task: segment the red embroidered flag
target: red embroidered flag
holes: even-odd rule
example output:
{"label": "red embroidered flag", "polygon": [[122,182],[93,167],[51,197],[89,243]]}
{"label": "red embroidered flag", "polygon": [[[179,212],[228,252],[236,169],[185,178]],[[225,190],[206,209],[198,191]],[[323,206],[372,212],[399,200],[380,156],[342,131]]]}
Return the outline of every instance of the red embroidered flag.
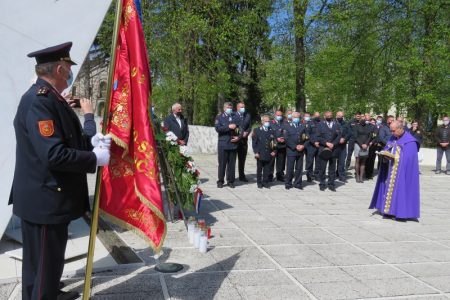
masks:
{"label": "red embroidered flag", "polygon": [[114,73],[109,110],[110,117],[106,130],[112,137],[114,142],[111,146],[111,155],[110,166],[103,168],[100,198],[100,207],[102,216],[115,223],[132,230],[147,240],[156,252],[160,251],[166,232],[166,225],[163,210],[163,205],[158,172],[156,143],[149,117],[150,81],[150,75],[144,36],[138,11],[133,0],[123,0],[123,6],[116,53]]}

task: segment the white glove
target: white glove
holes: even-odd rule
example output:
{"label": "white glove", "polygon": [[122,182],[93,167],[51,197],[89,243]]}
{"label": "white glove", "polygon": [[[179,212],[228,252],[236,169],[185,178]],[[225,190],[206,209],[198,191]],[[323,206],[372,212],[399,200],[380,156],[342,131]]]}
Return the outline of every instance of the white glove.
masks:
{"label": "white glove", "polygon": [[92,137],[91,142],[91,144],[95,147],[105,148],[110,149],[111,143],[111,135],[108,134],[104,136],[102,133],[97,133],[96,135]]}
{"label": "white glove", "polygon": [[110,157],[110,153],[109,149],[105,148],[95,147],[93,150],[94,154],[96,155],[97,161],[97,166],[104,166],[109,164]]}

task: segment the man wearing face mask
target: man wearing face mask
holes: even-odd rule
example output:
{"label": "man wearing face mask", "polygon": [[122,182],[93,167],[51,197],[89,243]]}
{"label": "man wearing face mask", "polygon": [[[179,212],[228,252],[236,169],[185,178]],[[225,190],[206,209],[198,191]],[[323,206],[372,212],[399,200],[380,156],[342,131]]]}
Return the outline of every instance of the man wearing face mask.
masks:
{"label": "man wearing face mask", "polygon": [[[318,141],[316,140],[314,140],[314,147],[316,147],[316,150],[314,158],[314,177],[316,181],[320,181],[319,175],[320,171],[320,163],[321,161],[318,156],[320,146]],[[322,120],[319,112],[314,112],[313,116],[313,120],[315,124],[316,130],[315,136],[317,136],[318,132],[317,131]]]}
{"label": "man wearing face mask", "polygon": [[449,117],[445,115],[442,119],[443,123],[442,125],[438,127],[436,131],[435,136],[437,143],[437,150],[436,169],[435,173],[440,175],[441,171],[441,163],[444,152],[446,157],[447,162],[446,167],[446,174],[450,176],[450,145],[449,147],[450,139],[450,132]]}
{"label": "man wearing face mask", "polygon": [[244,182],[248,182],[248,181],[245,175],[245,163],[247,155],[248,149],[248,137],[251,131],[251,118],[250,114],[246,110],[245,103],[240,101],[237,105],[237,109],[236,116],[240,121],[239,126],[241,132],[242,130],[242,136],[238,143],[237,147],[238,169],[239,177],[239,181]]}
{"label": "man wearing face mask", "polygon": [[286,119],[284,120],[286,124],[287,122],[288,124],[292,122],[292,110],[287,110],[286,113]]}
{"label": "man wearing face mask", "polygon": [[287,162],[286,173],[285,188],[289,190],[292,186],[298,189],[303,189],[302,182],[303,162],[305,150],[306,136],[306,127],[300,123],[300,113],[296,112],[293,112],[292,117],[292,121],[290,125],[285,127],[283,131],[284,137],[286,141],[287,148],[286,152],[287,156]]}
{"label": "man wearing face mask", "polygon": [[276,111],[274,116],[274,120],[272,120],[271,128],[273,129],[276,139],[276,148],[277,146],[276,156],[274,160],[272,160],[272,165],[270,166],[269,181],[273,181],[273,177],[274,167],[276,170],[276,180],[284,183],[284,174],[286,162],[286,146],[285,139],[283,134],[283,130],[286,125],[291,123],[283,121],[283,114],[280,110]]}
{"label": "man wearing face mask", "polygon": [[[79,293],[59,291],[60,280],[63,272],[65,251],[68,238],[68,227],[70,222],[80,217],[89,210],[88,187],[86,173],[95,173],[97,166],[103,166],[109,163],[111,138],[97,133],[92,140],[93,148],[89,137],[83,130],[78,117],[61,93],[71,84],[73,77],[70,67],[75,64],[71,59],[69,53],[72,43],[70,42],[27,54],[36,59],[35,69],[38,79],[21,98],[14,121],[14,126],[16,137],[16,162],[12,189],[9,204],[13,204],[13,212],[20,218],[23,243],[22,278],[22,299],[75,299]],[[84,107],[85,98],[80,101]]]}
{"label": "man wearing face mask", "polygon": [[347,150],[346,169],[347,171],[350,167],[352,154],[353,154],[355,142],[355,139],[353,135],[354,130],[356,125],[359,124],[360,119],[362,114],[360,113],[362,112],[357,112],[352,120],[348,123],[351,133],[352,131],[352,134],[348,142]]}
{"label": "man wearing face mask", "polygon": [[234,188],[236,155],[239,140],[242,136],[242,133],[239,128],[240,120],[233,111],[231,102],[225,102],[223,108],[223,113],[218,115],[217,116],[215,122],[215,128],[218,135],[218,175],[217,188],[223,188],[225,175],[226,173],[228,187]]}
{"label": "man wearing face mask", "polygon": [[182,107],[180,103],[176,103],[172,105],[172,113],[164,119],[164,125],[168,130],[172,132],[177,136],[179,145],[187,145],[189,137],[189,131],[187,119],[183,116],[182,111]]}
{"label": "man wearing face mask", "polygon": [[[327,185],[331,191],[335,192],[336,162],[339,152],[338,147],[342,134],[340,125],[337,122],[333,121],[332,114],[329,110],[324,114],[325,120],[320,123],[319,126],[316,140],[319,142],[320,146],[319,150],[320,168],[320,182],[319,186],[321,191],[325,191]],[[326,181],[326,169],[328,163],[328,184]]]}
{"label": "man wearing face mask", "polygon": [[304,117],[303,124],[305,128],[307,140],[305,143],[306,153],[306,159],[305,168],[308,182],[312,182],[314,178],[314,173],[313,169],[314,165],[314,161],[317,156],[318,149],[315,145],[315,138],[317,131],[318,126],[316,122],[311,119],[310,113],[305,112]]}
{"label": "man wearing face mask", "polygon": [[[391,135],[390,129],[388,124],[387,126],[384,122],[383,124],[383,119],[381,115],[379,115],[376,121],[376,125],[378,129],[378,134],[375,142],[374,143],[375,153],[381,151],[385,146]],[[381,161],[379,160],[378,159],[377,167],[378,171],[380,166]],[[393,118],[388,117],[389,123],[390,124],[391,123]]]}
{"label": "man wearing face mask", "polygon": [[369,152],[367,160],[366,158],[365,169],[365,178],[370,180],[374,178],[373,177],[374,165],[376,156],[376,152],[381,150],[379,146],[378,145],[378,137],[380,132],[381,126],[382,125],[377,123],[379,122],[373,118],[371,118],[370,123],[372,126],[372,139],[370,143],[369,144]]}
{"label": "man wearing face mask", "polygon": [[352,136],[352,131],[348,122],[344,121],[344,112],[338,111],[336,114],[336,120],[339,124],[341,128],[342,132],[342,136],[340,139],[338,147],[339,155],[337,161],[337,174],[340,182],[347,182],[346,177],[346,173],[345,166],[347,154],[347,144],[349,140]]}
{"label": "man wearing face mask", "polygon": [[252,146],[257,162],[257,188],[270,188],[269,181],[269,176],[271,164],[276,154],[276,140],[275,133],[270,124],[270,119],[268,115],[261,116],[261,126],[253,131],[252,136]]}

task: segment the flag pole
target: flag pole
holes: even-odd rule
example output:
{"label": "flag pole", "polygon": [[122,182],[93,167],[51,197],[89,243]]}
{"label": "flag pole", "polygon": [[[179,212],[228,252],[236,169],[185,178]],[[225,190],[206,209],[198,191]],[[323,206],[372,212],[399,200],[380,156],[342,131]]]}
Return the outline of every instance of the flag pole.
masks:
{"label": "flag pole", "polygon": [[[99,199],[101,183],[102,167],[98,167],[97,170],[95,193],[91,218],[90,235],[85,274],[83,294],[82,300],[88,300],[90,296],[92,271],[93,269],[93,259],[95,247],[96,236],[98,228],[99,204]],[[116,7],[115,18],[109,64],[107,87],[107,92],[103,114],[102,133],[105,134],[109,119],[109,112],[110,100],[112,92],[112,84],[115,64],[115,60],[119,28],[120,24],[122,8],[122,0],[116,0]]]}

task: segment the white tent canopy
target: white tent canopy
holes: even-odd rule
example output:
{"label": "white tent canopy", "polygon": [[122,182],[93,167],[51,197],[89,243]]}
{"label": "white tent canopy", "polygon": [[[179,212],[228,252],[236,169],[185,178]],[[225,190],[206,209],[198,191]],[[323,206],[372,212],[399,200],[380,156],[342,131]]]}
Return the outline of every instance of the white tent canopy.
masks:
{"label": "white tent canopy", "polygon": [[13,177],[15,158],[15,139],[13,127],[13,121],[21,95],[27,90],[36,77],[34,73],[35,61],[25,55],[30,52],[69,41],[73,42],[71,53],[72,59],[79,64],[72,69],[75,77],[91,45],[112,0],[0,0],[0,6],[0,97],[2,104],[0,112],[0,130],[1,142],[0,152],[0,238],[3,234],[12,215],[12,206],[7,206]]}

